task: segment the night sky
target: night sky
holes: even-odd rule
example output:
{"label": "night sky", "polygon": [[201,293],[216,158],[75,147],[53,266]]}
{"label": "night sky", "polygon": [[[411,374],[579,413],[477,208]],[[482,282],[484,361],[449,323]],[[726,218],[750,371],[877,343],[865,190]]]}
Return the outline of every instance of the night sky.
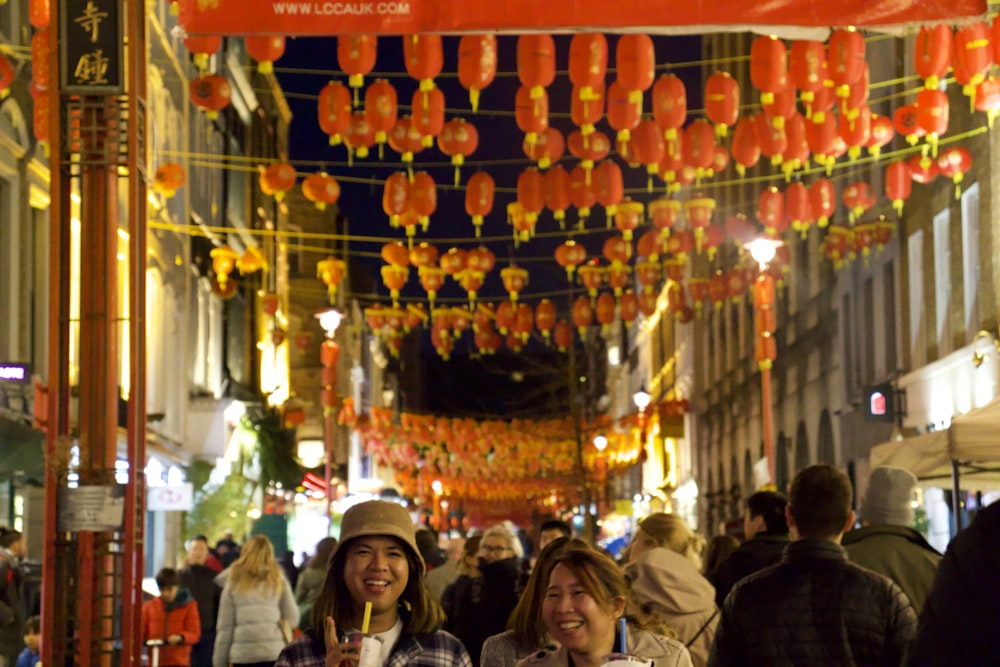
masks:
{"label": "night sky", "polygon": [[[492,175],[498,187],[493,210],[483,228],[483,237],[503,237],[486,243],[497,257],[497,266],[487,277],[479,299],[495,303],[507,298],[498,272],[512,260],[530,271],[529,283],[521,299],[534,305],[533,293],[561,291],[550,296],[566,319],[570,304],[565,271],[553,260],[553,250],[575,231],[576,210],[567,210],[567,231],[547,238],[535,238],[516,247],[506,217],[506,205],[516,199],[513,191],[521,170],[533,164],[522,151],[522,135],[513,116],[514,100],[519,83],[516,71],[516,36],[498,37],[498,74],[493,84],[482,92],[478,113],[472,113],[467,92],[456,79],[458,37],[445,37],[443,74],[435,80],[446,98],[446,121],[458,116],[476,125],[480,146],[461,170],[462,186],[477,169],[484,168]],[[405,239],[402,229],[392,229],[382,209],[383,180],[403,167],[398,154],[386,146],[381,162],[375,148],[368,158],[348,166],[345,146],[329,147],[327,135],[318,127],[316,96],[330,79],[348,83],[338,68],[335,38],[299,38],[288,40],[285,55],[274,65],[293,112],[290,158],[300,173],[322,169],[340,181],[342,192],[339,203],[342,214],[349,219],[351,234]],[[418,233],[416,241],[427,240],[435,244],[442,255],[453,246],[469,249],[479,244],[474,237],[473,226],[464,208],[464,189],[453,187],[454,167],[435,145],[416,155],[414,169],[428,171],[437,183],[437,208],[426,234]],[[655,36],[657,76],[671,72],[685,79],[689,110],[702,107],[701,65],[667,69],[664,64],[699,61],[701,38],[688,36]],[[402,117],[418,84],[407,75],[402,59],[402,37],[383,37],[378,40],[378,59],[374,73],[364,79],[366,86],[377,78],[387,78],[396,87]],[[558,74],[549,89],[550,123],[566,136],[575,128],[569,117],[571,85],[567,73],[570,35],[556,36]],[[588,257],[599,256],[604,242],[610,234],[602,207],[594,207],[586,227],[595,232],[574,236],[587,247]],[[369,263],[381,302],[389,303],[389,295],[379,276],[381,242],[350,242],[350,250],[376,256],[352,256],[351,261]],[[620,160],[626,188],[642,189],[631,197],[647,202],[663,194],[662,183],[655,178],[655,192],[646,194],[647,175],[644,168],[632,169]],[[465,301],[466,293],[449,277],[439,297],[455,299],[455,306]],[[427,300],[413,269],[403,298]],[[560,231],[550,212],[544,211],[536,227],[539,233]],[[456,346],[455,355],[460,357],[475,351],[468,333],[463,344]],[[609,34],[609,84],[613,79],[615,36]],[[458,395],[468,390],[468,383],[457,378],[445,383]],[[577,161],[567,151],[561,163],[569,172]],[[424,345],[426,361],[438,367],[429,343]],[[457,402],[452,395],[441,408],[454,412]],[[614,133],[604,120],[597,127],[614,140]],[[372,183],[348,183],[343,177],[370,179]],[[525,350],[545,356],[546,351],[536,344]],[[645,111],[650,113],[651,93],[646,92]],[[434,241],[442,238],[463,240],[459,242]],[[447,363],[437,370],[448,374]]]}

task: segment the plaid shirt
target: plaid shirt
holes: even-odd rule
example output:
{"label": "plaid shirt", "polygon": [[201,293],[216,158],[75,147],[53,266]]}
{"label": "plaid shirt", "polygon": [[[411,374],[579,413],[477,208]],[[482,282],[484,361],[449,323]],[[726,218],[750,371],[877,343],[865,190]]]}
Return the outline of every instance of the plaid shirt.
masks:
{"label": "plaid shirt", "polygon": [[[401,635],[384,667],[472,667],[471,661],[462,643],[454,636],[444,631],[435,632],[414,637]],[[309,633],[291,642],[279,655],[274,667],[325,667],[325,647],[321,638],[314,640]]]}

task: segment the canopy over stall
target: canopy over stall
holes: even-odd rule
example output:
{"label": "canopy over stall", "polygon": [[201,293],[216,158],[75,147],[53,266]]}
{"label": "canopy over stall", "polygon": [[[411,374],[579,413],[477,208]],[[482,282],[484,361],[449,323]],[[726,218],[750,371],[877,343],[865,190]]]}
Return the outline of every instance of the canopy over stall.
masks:
{"label": "canopy over stall", "polygon": [[1000,490],[1000,396],[986,405],[954,418],[947,429],[910,438],[884,443],[872,448],[869,459],[871,467],[886,465],[910,470],[924,486],[941,486],[943,480],[951,478],[954,502],[958,503],[960,476],[967,478],[980,490]]}
{"label": "canopy over stall", "polygon": [[180,0],[180,25],[190,34],[257,34],[300,35],[454,33],[487,32],[573,31],[584,30],[643,32],[654,34],[701,33],[749,30],[775,32],[790,38],[806,38],[810,30],[851,25],[866,29],[901,29],[931,22],[957,22],[983,16],[986,10],[983,0],[900,0],[896,2],[871,2],[867,0],[840,0],[819,3],[812,0],[776,0],[764,3],[750,3],[727,0],[690,3],[653,0],[625,0],[601,3],[585,0],[509,0],[503,3],[473,2],[466,0],[375,0],[368,2],[349,2],[310,0]]}

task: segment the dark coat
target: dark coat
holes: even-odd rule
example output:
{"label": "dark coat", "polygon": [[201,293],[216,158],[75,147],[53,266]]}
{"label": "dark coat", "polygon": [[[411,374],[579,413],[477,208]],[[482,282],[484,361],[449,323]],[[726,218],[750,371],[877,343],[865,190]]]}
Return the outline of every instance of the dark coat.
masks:
{"label": "dark coat", "polygon": [[188,589],[197,603],[202,633],[208,633],[215,631],[221,593],[221,589],[215,581],[217,574],[212,567],[205,565],[189,565],[180,572],[182,588]]}
{"label": "dark coat", "polygon": [[0,656],[4,656],[9,664],[14,664],[19,654],[24,647],[22,636],[24,619],[22,597],[23,573],[18,563],[8,552],[0,550]]}
{"label": "dark coat", "polygon": [[843,536],[842,542],[851,561],[861,566],[890,578],[905,592],[919,616],[933,581],[941,556],[918,532],[905,526],[883,525],[873,525],[850,531]]}
{"label": "dark coat", "polygon": [[781,560],[784,548],[789,544],[788,533],[759,532],[739,547],[719,565],[710,579],[716,590],[716,604],[721,609],[728,594],[737,582],[755,572],[775,564]]}
{"label": "dark coat", "polygon": [[727,597],[710,656],[709,667],[725,667],[830,665],[867,667],[900,665],[905,651],[916,630],[916,616],[906,595],[890,580],[850,562],[844,549],[831,541],[801,540],[789,544],[782,561],[741,581]]}
{"label": "dark coat", "polygon": [[474,664],[478,663],[484,641],[490,636],[504,632],[510,615],[516,605],[521,591],[518,558],[509,558],[489,564],[480,563],[480,576],[476,578],[462,576],[446,589],[442,602],[448,617],[445,628],[460,639],[466,648]]}
{"label": "dark coat", "polygon": [[929,596],[920,619],[917,637],[912,647],[908,664],[914,667],[944,666],[981,667],[998,664],[1000,660],[1000,550],[1000,501],[979,512],[969,528],[961,532],[950,544],[940,564]]}

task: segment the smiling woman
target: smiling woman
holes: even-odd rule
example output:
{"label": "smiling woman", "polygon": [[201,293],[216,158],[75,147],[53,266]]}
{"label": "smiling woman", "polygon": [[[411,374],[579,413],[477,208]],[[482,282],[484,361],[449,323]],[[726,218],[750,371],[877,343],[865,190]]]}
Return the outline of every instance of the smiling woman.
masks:
{"label": "smiling woman", "polygon": [[[652,661],[659,666],[690,667],[691,659],[687,649],[677,641],[647,631],[650,620],[631,612],[636,606],[631,604],[628,584],[620,568],[610,557],[577,540],[568,543],[546,563],[546,570],[538,573],[548,582],[541,608],[541,616],[551,638],[562,645],[558,649],[540,652],[518,663],[518,667],[597,667],[604,664],[604,657],[624,646],[628,654]],[[622,618],[627,619],[627,638],[619,637],[618,630]]]}
{"label": "smiling woman", "polygon": [[340,664],[345,660],[359,662],[362,645],[355,640],[361,634],[378,637],[381,651],[377,664],[387,664],[389,660],[417,667],[468,667],[472,664],[463,646],[455,637],[439,629],[444,617],[441,608],[428,592],[423,581],[424,562],[416,546],[414,525],[408,512],[399,504],[379,500],[356,504],[344,514],[339,542],[332,555],[322,590],[313,607],[312,629],[286,647],[274,667],[323,667],[327,664]]}

